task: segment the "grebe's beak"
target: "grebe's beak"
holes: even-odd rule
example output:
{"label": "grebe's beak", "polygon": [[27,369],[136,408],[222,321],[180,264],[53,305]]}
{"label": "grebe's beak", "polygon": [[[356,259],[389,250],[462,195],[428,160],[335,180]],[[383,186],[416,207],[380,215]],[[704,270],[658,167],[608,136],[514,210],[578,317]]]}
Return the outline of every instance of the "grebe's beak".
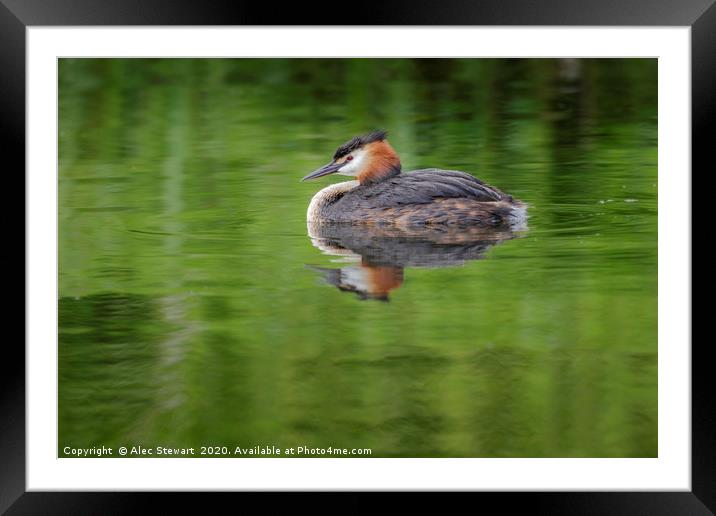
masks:
{"label": "grebe's beak", "polygon": [[326,165],[318,169],[302,178],[301,181],[310,180],[337,172],[345,163],[330,162]]}

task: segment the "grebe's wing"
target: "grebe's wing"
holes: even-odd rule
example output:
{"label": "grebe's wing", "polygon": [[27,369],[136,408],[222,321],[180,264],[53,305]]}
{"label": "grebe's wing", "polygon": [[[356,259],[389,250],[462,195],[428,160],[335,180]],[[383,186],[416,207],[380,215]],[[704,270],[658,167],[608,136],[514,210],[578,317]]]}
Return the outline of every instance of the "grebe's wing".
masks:
{"label": "grebe's wing", "polygon": [[365,198],[371,198],[383,205],[423,204],[432,202],[435,198],[459,198],[470,199],[482,202],[492,202],[504,200],[510,201],[512,197],[464,172],[438,169],[423,169],[401,174],[395,177],[368,187],[364,192]]}

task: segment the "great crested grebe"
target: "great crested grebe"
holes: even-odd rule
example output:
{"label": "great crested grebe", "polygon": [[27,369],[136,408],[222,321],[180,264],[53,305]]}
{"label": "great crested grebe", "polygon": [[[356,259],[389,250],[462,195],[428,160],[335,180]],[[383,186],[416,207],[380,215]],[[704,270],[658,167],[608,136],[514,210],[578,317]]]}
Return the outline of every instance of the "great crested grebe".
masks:
{"label": "great crested grebe", "polygon": [[357,224],[393,224],[404,227],[442,225],[512,227],[522,225],[525,219],[525,204],[464,172],[430,168],[401,173],[401,163],[398,155],[386,139],[386,131],[375,131],[351,139],[336,150],[331,162],[304,177],[302,181],[313,179],[334,173],[356,177],[357,180],[342,182],[324,188],[312,198],[307,213],[308,223],[347,222]]}

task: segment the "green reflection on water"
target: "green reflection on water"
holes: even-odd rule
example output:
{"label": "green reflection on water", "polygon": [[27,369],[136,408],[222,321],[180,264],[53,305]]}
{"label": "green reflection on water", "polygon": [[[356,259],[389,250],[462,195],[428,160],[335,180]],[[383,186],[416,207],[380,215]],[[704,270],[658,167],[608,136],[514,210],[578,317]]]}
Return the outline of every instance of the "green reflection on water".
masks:
{"label": "green reflection on water", "polygon": [[[372,447],[373,456],[595,457],[651,457],[657,455],[657,60],[61,60],[60,64],[59,271],[59,454],[64,446],[255,446]],[[323,282],[321,269],[346,267],[312,245],[306,231],[305,210],[312,194],[340,177],[302,183],[297,180],[329,159],[335,147],[353,135],[378,127],[387,128],[406,169],[437,167],[469,171],[530,204],[529,230],[455,267],[401,267],[401,283],[389,292],[390,303],[363,300]]]}

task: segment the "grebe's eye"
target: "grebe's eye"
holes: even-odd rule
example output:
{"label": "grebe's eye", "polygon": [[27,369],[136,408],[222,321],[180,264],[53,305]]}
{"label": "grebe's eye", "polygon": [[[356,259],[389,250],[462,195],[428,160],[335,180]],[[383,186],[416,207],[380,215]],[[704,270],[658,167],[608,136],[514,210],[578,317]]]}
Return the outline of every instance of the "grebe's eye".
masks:
{"label": "grebe's eye", "polygon": [[347,155],[346,161],[352,161],[353,157],[349,155],[348,157]]}

